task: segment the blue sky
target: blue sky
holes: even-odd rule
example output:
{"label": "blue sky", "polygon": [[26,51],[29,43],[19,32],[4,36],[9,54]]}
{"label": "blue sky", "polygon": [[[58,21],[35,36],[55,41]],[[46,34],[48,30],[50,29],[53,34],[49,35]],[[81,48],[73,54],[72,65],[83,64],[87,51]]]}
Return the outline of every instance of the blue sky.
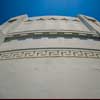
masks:
{"label": "blue sky", "polygon": [[92,16],[99,20],[100,20],[100,0],[0,0],[0,24],[4,22],[10,18],[16,16],[26,14],[28,14],[28,16],[33,16],[50,15],[56,15],[73,16],[77,16],[79,14],[84,14],[90,16]]}

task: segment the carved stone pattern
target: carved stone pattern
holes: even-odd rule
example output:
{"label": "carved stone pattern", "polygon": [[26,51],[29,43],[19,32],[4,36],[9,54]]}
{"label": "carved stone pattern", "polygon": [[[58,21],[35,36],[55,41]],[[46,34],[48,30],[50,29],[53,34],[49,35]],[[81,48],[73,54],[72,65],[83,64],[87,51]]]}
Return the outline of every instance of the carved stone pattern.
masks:
{"label": "carved stone pattern", "polygon": [[34,49],[30,48],[32,49],[24,49],[14,50],[4,51],[0,51],[0,60],[6,60],[17,59],[32,58],[41,58],[56,57],[67,57],[82,58],[95,58],[100,59],[100,50],[84,49],[78,49],[64,48],[53,49],[49,48],[45,49],[47,48],[41,49],[43,48],[36,49],[32,48]]}

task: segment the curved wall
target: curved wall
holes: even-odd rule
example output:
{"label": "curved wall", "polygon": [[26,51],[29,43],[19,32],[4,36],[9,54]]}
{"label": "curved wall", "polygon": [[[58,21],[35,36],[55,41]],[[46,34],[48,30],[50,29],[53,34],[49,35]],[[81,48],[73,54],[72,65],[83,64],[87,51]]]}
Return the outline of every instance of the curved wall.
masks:
{"label": "curved wall", "polygon": [[[83,22],[85,29],[86,27],[88,31],[80,30],[78,30],[78,34],[76,31],[70,30],[63,30],[64,32],[61,31],[59,36],[59,29],[54,27],[56,29],[52,30],[48,30],[45,33],[42,29],[38,30],[39,32],[32,30],[32,32],[24,28],[22,28],[26,30],[24,31],[19,32],[13,31],[17,28],[13,29],[14,28],[9,29],[9,32],[4,28],[7,27],[8,22],[7,24],[1,26],[1,28],[5,35],[5,42],[1,41],[0,48],[0,98],[100,98],[100,50],[99,31],[96,27],[92,28],[93,26],[88,23],[87,24]],[[55,16],[53,20],[56,20],[63,17],[59,17]],[[50,17],[42,17],[42,21],[44,20]],[[37,37],[34,37],[39,34],[42,34]],[[56,37],[49,37],[52,36],[50,35],[55,36],[56,33]],[[95,20],[91,18],[90,18],[93,22]],[[97,28],[99,26],[99,22],[98,21],[98,25]],[[40,17],[35,17],[37,18],[32,18],[35,19]],[[13,19],[14,20],[10,20],[10,22],[15,20]],[[79,19],[81,20],[83,21],[83,19]],[[26,35],[25,37],[24,39],[24,35]],[[72,21],[70,24],[73,23]],[[83,16],[80,17],[83,18]],[[19,18],[21,17],[16,17]],[[97,20],[96,23],[97,25]],[[44,34],[49,34],[47,35]]]}

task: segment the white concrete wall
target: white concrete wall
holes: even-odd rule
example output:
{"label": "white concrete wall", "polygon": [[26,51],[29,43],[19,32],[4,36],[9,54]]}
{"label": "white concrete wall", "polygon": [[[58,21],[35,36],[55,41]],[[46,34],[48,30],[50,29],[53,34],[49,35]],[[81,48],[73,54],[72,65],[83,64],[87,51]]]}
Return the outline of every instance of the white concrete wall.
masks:
{"label": "white concrete wall", "polygon": [[14,40],[7,42],[3,43],[0,47],[0,51],[8,50],[19,49],[34,48],[47,48],[52,47],[50,48],[55,47],[68,48],[66,47],[70,48],[68,47],[73,48],[80,48],[95,49],[100,49],[100,41],[98,41],[90,39],[84,40],[84,39],[82,40],[78,38],[69,39],[65,39],[60,37],[56,38],[52,39],[54,38],[48,39],[49,38],[34,39],[30,38],[29,40],[29,38],[24,40]]}
{"label": "white concrete wall", "polygon": [[[1,60],[0,63],[0,98],[100,98],[100,58],[98,59],[88,58],[84,58],[56,57],[52,57],[50,58],[39,58],[21,59],[5,60]],[[0,46],[0,50],[6,50],[26,48],[30,48],[49,47],[62,47],[67,48],[65,47],[81,48],[100,49],[100,42],[98,41],[91,40],[69,39],[57,39],[59,40],[53,39],[42,39],[38,40],[28,39],[27,40],[17,41],[18,40],[8,42],[3,44]]]}
{"label": "white concrete wall", "polygon": [[[78,38],[74,38],[70,39],[66,38],[65,39],[61,37],[57,38],[46,38],[36,39],[28,38],[24,40],[12,40],[8,42],[3,42],[2,39],[3,38],[0,33],[0,86],[0,98],[82,98],[100,98],[100,41],[90,39],[84,40]],[[4,32],[7,37],[8,32],[14,35],[13,31],[14,32],[19,32],[17,33],[21,34],[25,33],[21,31],[37,30],[41,32],[44,30],[51,32],[52,28],[55,31],[59,32],[59,29],[63,31],[66,29],[66,31],[71,30],[79,30],[80,32],[84,31],[87,32],[82,34],[85,34],[89,32],[92,34],[97,35],[97,31],[99,35],[99,26],[92,22],[91,22],[89,27],[87,27],[86,23],[82,22],[82,20],[80,21],[80,18],[70,17],[53,16],[41,17],[34,17],[32,22],[26,22],[30,19],[25,15],[26,16],[21,16],[10,19],[10,20],[14,19],[18,19],[14,23],[10,23],[6,22],[6,23],[0,26],[0,30]],[[30,48],[60,48],[62,51],[62,48],[76,48],[91,49],[97,49],[97,51],[95,50],[94,51],[98,52],[98,57],[96,53],[95,53],[94,58],[92,52],[86,57],[80,57],[74,56],[76,57],[65,56],[67,57],[61,56],[57,56],[59,57],[53,56],[49,57],[39,58],[32,57],[28,58],[28,57],[21,59],[19,55],[18,54],[18,59],[1,59],[3,56],[10,57],[8,52],[8,56],[6,56],[7,52],[3,52],[3,55],[1,52],[4,51],[11,50],[28,49]],[[47,20],[51,18],[52,17],[56,19],[57,20]],[[39,18],[40,18],[44,19],[40,21],[39,20],[35,20]],[[90,26],[95,27],[96,31],[90,27]],[[75,21],[75,20],[79,20],[79,21]],[[88,52],[89,54],[89,49]]]}
{"label": "white concrete wall", "polygon": [[96,59],[76,58],[37,58],[35,59],[22,59],[14,60],[0,61],[0,98],[100,98],[100,59]]}

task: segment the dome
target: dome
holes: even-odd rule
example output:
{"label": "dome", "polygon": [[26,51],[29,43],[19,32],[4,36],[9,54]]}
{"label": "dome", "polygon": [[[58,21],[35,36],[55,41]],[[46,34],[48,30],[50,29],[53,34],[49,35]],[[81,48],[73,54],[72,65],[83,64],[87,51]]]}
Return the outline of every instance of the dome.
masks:
{"label": "dome", "polygon": [[59,16],[45,16],[29,17],[26,15],[22,15],[10,19],[0,26],[0,98],[56,98],[100,98],[100,42],[100,22],[94,18],[89,16],[81,15],[75,17]]}

